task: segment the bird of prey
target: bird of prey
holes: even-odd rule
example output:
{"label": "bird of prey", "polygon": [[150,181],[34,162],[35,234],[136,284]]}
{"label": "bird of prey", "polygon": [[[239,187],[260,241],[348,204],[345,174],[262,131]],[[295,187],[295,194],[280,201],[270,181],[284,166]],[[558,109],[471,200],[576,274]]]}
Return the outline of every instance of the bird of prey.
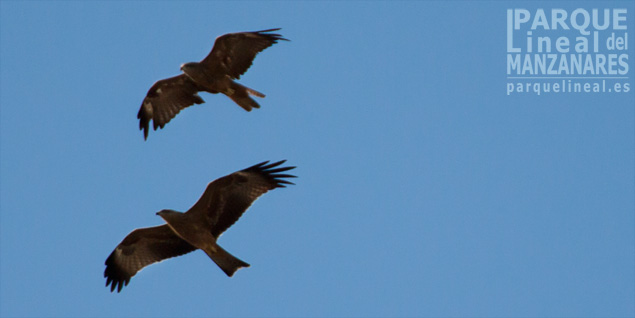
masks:
{"label": "bird of prey", "polygon": [[214,94],[223,93],[248,112],[261,106],[248,95],[264,98],[264,94],[242,85],[234,81],[247,71],[258,53],[278,42],[278,40],[289,41],[278,34],[268,32],[280,30],[280,28],[251,32],[245,32],[225,34],[217,38],[209,55],[199,62],[191,62],[182,64],[180,68],[183,73],[177,76],[157,81],[149,90],[143,101],[137,117],[140,121],[139,128],[144,131],[144,138],[147,139],[150,120],[153,120],[153,129],[162,128],[183,109],[194,104],[201,104],[205,102],[197,93],[201,91]]}
{"label": "bird of prey", "polygon": [[201,249],[230,277],[241,267],[248,267],[249,264],[235,257],[218,245],[216,241],[223,232],[236,222],[258,197],[270,190],[285,187],[285,184],[293,184],[283,178],[292,178],[296,176],[280,173],[296,167],[278,167],[286,161],[284,160],[270,164],[266,161],[210,182],[199,200],[185,213],[165,209],[157,213],[167,224],[153,227],[136,229],[126,236],[105,261],[106,268],[104,274],[106,286],[110,285],[111,293],[115,290],[120,291],[139,270],[153,263]]}

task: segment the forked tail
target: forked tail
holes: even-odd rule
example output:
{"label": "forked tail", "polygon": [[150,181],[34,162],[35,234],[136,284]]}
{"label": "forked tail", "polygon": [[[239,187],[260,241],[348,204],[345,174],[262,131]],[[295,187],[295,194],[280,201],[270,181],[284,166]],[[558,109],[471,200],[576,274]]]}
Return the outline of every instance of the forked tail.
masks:
{"label": "forked tail", "polygon": [[204,250],[207,254],[226,274],[230,277],[239,269],[243,267],[249,267],[249,264],[235,257],[218,245],[214,244],[210,250]]}
{"label": "forked tail", "polygon": [[[241,85],[241,86],[245,88],[249,94],[257,97],[264,98],[265,96],[264,94],[250,88]],[[241,84],[237,84],[239,85]]]}
{"label": "forked tail", "polygon": [[248,95],[256,96],[261,98],[265,98],[265,95],[257,91],[247,87],[233,81],[231,85],[232,94],[225,94],[229,97],[237,104],[247,111],[251,111],[253,108],[260,108],[259,104]]}

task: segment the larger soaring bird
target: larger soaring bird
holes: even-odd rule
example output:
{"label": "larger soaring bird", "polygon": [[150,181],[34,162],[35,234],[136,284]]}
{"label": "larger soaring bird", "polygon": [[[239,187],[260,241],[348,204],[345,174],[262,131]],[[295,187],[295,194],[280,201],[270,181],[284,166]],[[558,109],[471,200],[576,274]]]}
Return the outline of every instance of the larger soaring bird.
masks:
{"label": "larger soaring bird", "polygon": [[238,220],[241,216],[258,197],[270,190],[292,183],[283,179],[296,176],[280,173],[296,167],[279,167],[285,160],[269,164],[267,161],[223,177],[209,183],[205,191],[198,201],[185,213],[169,210],[163,210],[157,213],[167,224],[155,227],[136,229],[126,236],[105,261],[106,268],[104,274],[107,280],[106,286],[111,285],[111,292],[115,290],[120,291],[139,270],[153,263],[201,249],[230,277],[240,268],[250,265],[232,255],[219,246],[216,241],[221,234]]}
{"label": "larger soaring bird", "polygon": [[151,87],[143,101],[137,117],[140,121],[139,128],[144,131],[144,138],[147,139],[150,120],[153,120],[153,129],[162,128],[183,109],[194,104],[201,104],[205,102],[197,93],[201,91],[214,94],[222,92],[247,111],[261,107],[249,95],[265,98],[264,94],[244,86],[234,81],[247,71],[258,53],[271,46],[279,40],[289,41],[280,35],[268,32],[280,30],[280,28],[251,32],[232,33],[223,35],[217,38],[209,55],[199,62],[193,62],[182,64],[180,68],[183,74],[158,81]]}

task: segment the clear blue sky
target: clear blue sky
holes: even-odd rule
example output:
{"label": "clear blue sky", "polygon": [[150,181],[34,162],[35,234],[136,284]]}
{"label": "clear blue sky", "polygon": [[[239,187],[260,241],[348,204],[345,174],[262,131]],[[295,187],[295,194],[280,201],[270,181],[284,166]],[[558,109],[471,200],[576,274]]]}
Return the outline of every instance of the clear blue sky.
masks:
{"label": "clear blue sky", "polygon": [[[449,2],[159,2],[1,1],[0,6],[1,193],[0,198],[0,315],[5,316],[625,316],[635,316],[635,33],[634,1],[556,2],[453,1]],[[507,8],[539,9],[627,8],[628,79],[607,81],[629,83],[631,92],[569,93],[507,93]],[[284,159],[296,167],[297,185],[265,194],[218,242],[230,252],[253,265],[228,278],[201,250],[145,268],[120,294],[111,294],[103,277],[105,259],[130,230],[164,223],[155,213],[164,208],[186,211],[199,197],[208,182],[261,161]],[[260,109],[247,113],[223,95],[200,94],[207,103],[184,110],[161,131],[152,131],[145,143],[136,116],[143,97],[154,81],[178,74],[180,64],[205,58],[217,36],[231,32],[276,28],[292,42],[279,43],[260,54],[240,82],[266,94]],[[549,36],[576,36],[571,31],[550,30]],[[518,46],[527,35],[524,29],[515,33]]]}

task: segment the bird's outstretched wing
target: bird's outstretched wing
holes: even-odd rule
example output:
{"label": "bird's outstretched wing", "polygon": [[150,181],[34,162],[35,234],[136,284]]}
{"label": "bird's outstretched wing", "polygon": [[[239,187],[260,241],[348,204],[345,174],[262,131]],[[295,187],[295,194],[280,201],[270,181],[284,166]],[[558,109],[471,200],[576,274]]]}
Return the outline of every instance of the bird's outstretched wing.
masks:
{"label": "bird's outstretched wing", "polygon": [[156,227],[136,229],[126,236],[124,240],[120,243],[110,255],[105,262],[106,268],[103,275],[107,278],[106,286],[111,285],[111,292],[116,289],[119,293],[123,287],[128,284],[131,278],[140,270],[146,266],[165,259],[182,255],[194,251],[196,248],[180,238],[166,225],[162,225]]}
{"label": "bird's outstretched wing", "polygon": [[280,30],[280,28],[251,32],[230,33],[221,36],[216,39],[213,47],[209,55],[199,63],[211,70],[211,74],[229,75],[233,79],[237,79],[248,70],[256,56],[260,52],[276,43],[280,40],[289,41],[278,34],[268,32]]}
{"label": "bird's outstretched wing", "polygon": [[196,84],[188,77],[184,74],[176,76],[158,81],[151,87],[143,101],[137,117],[140,121],[139,128],[144,131],[144,137],[146,140],[149,132],[149,121],[153,120],[153,129],[162,128],[183,109],[194,104],[201,104],[205,101],[197,94],[199,90]]}
{"label": "bird's outstretched wing", "polygon": [[294,184],[283,178],[295,178],[296,176],[280,173],[296,168],[294,167],[285,167],[275,168],[286,162],[284,160],[270,164],[266,161],[223,177],[209,183],[204,193],[197,202],[187,213],[194,213],[199,214],[206,219],[211,227],[212,234],[217,237],[237,221],[258,197],[272,189],[283,187],[287,184]]}

